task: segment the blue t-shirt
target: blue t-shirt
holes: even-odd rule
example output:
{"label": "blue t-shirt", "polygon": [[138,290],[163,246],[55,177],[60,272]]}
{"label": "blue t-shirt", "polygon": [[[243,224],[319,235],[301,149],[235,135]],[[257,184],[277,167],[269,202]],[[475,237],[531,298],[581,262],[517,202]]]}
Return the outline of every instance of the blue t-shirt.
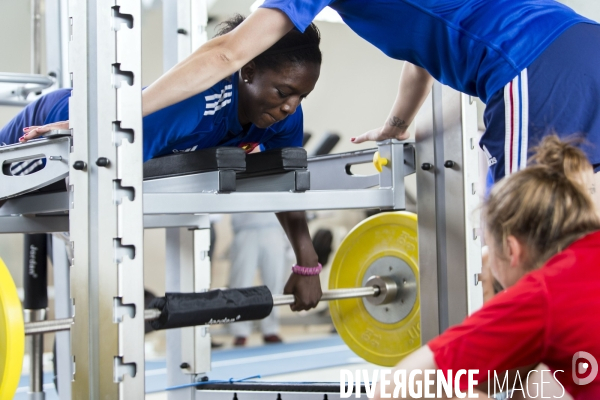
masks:
{"label": "blue t-shirt", "polygon": [[[161,156],[181,152],[188,152],[217,146],[240,147],[249,152],[259,145],[262,150],[286,147],[301,147],[303,136],[303,115],[301,106],[298,106],[295,113],[265,129],[251,125],[245,132],[238,119],[238,81],[237,73],[229,78],[221,81],[206,91],[149,115],[143,118],[143,135],[144,161]],[[52,109],[44,123],[50,123],[69,119],[68,110],[68,95],[65,95]]]}
{"label": "blue t-shirt", "polygon": [[360,36],[374,45],[390,57],[407,61],[425,69],[438,81],[464,93],[478,97],[485,102],[529,65],[566,29],[579,22],[596,23],[577,14],[569,8],[553,0],[266,0],[261,7],[278,9],[285,13],[299,30],[304,31],[320,11],[327,6],[337,11],[348,26]]}

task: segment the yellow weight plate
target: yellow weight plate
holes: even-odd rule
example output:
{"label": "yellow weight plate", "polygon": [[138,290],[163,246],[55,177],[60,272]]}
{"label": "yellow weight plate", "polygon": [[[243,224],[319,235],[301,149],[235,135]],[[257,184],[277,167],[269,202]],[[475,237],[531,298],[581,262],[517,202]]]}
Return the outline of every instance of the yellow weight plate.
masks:
{"label": "yellow weight plate", "polygon": [[[415,214],[406,212],[390,212],[378,214],[363,221],[352,230],[342,242],[333,260],[329,283],[329,289],[361,287],[374,272],[380,275],[389,270],[399,286],[399,296],[405,292],[406,300],[398,298],[394,304],[373,306],[364,299],[344,299],[330,302],[330,309],[333,322],[339,334],[347,345],[358,355],[369,362],[384,366],[393,367],[404,357],[421,346],[419,294],[418,289],[418,253],[417,218]],[[398,274],[405,276],[411,275],[412,279],[400,277],[398,283]],[[397,317],[385,320],[388,314],[396,315]],[[379,311],[373,312],[375,306]]]}
{"label": "yellow weight plate", "polygon": [[22,369],[22,365],[24,354],[24,327],[22,307],[14,282],[5,264],[0,257],[0,399],[11,399],[13,398],[18,385]]}

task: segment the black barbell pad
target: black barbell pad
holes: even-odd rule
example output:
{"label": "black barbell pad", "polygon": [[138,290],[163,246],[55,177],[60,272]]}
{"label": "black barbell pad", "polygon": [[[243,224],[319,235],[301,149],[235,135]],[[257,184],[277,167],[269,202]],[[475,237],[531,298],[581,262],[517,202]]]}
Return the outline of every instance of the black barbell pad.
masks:
{"label": "black barbell pad", "polygon": [[152,322],[152,327],[157,330],[235,322],[263,319],[271,313],[273,306],[273,297],[269,289],[265,286],[247,288],[219,290],[197,293],[166,293],[164,297],[155,298],[150,304],[148,308],[155,308],[161,311],[160,317]]}
{"label": "black barbell pad", "polygon": [[144,179],[153,179],[197,173],[221,170],[227,170],[244,171],[246,167],[245,153],[243,149],[235,147],[215,147],[196,151],[184,152],[160,157],[149,160],[143,164],[143,169]]}
{"label": "black barbell pad", "polygon": [[298,147],[286,147],[288,148],[273,149],[247,155],[246,160],[246,171],[237,175],[242,177],[275,174],[289,171],[306,169],[308,164],[307,159],[307,154],[305,149]]}
{"label": "black barbell pad", "polygon": [[33,310],[44,309],[48,307],[47,283],[47,234],[28,234],[24,235],[24,256],[23,283],[24,293],[23,308]]}

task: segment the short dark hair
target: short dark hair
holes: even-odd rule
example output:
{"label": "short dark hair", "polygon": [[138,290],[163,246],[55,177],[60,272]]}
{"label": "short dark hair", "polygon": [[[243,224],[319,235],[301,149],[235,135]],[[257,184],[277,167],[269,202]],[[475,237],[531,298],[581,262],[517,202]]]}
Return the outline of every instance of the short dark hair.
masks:
{"label": "short dark hair", "polygon": [[[257,67],[261,69],[277,69],[283,65],[289,63],[314,63],[320,65],[322,61],[322,55],[319,47],[320,43],[320,33],[315,24],[311,23],[303,33],[294,28],[263,53],[253,59]],[[241,15],[237,14],[220,24],[216,36],[220,36],[230,32],[242,23],[246,18]]]}

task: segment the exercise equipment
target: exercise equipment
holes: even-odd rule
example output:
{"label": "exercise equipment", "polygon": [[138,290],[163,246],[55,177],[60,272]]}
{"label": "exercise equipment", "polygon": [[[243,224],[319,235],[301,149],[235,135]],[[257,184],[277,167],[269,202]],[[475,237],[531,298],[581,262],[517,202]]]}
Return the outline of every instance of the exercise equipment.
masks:
{"label": "exercise equipment", "polygon": [[[269,315],[274,306],[289,305],[294,303],[296,298],[292,295],[278,294],[273,295],[266,286],[222,290],[218,289],[205,292],[189,293],[168,293],[163,297],[157,297],[151,301],[149,309],[144,310],[144,319],[152,322],[152,327],[156,330],[236,322],[261,319]],[[388,276],[374,277],[366,282],[365,287],[333,289],[322,293],[321,301],[326,301],[357,298],[376,298],[372,304],[387,304],[392,302],[396,295],[397,287],[395,280]],[[24,328],[24,335],[30,335],[69,330],[73,322],[73,318],[59,319],[25,323]]]}
{"label": "exercise equipment", "polygon": [[[45,320],[48,306],[47,275],[48,238],[46,234],[29,234],[24,236],[23,273],[23,288],[24,292],[23,301],[23,313],[25,323]],[[43,334],[35,334],[26,339],[26,352],[29,356],[30,363],[29,368],[29,390],[30,396],[36,398],[43,393],[43,346],[44,338]]]}
{"label": "exercise equipment", "polygon": [[56,83],[56,79],[52,77],[38,74],[31,74],[0,72],[0,105],[7,106],[12,106],[23,107],[30,103],[33,99],[27,97],[32,93],[38,94],[43,90],[49,88]]}
{"label": "exercise equipment", "polygon": [[313,150],[310,155],[311,157],[329,154],[340,140],[340,136],[335,133],[326,133],[322,135],[318,143],[315,145]]}
{"label": "exercise equipment", "polygon": [[[414,171],[414,152],[410,143],[387,141],[378,144],[378,150],[389,162],[381,174],[365,175],[353,175],[350,169],[351,165],[371,163],[375,149],[307,159],[304,151],[284,149],[258,154],[247,155],[237,149],[230,152],[217,150],[169,155],[144,166],[145,177],[141,191],[145,200],[144,227],[185,227],[200,214],[219,212],[243,212],[313,210],[348,208],[376,208],[389,209],[404,208],[404,176]],[[50,166],[56,166],[49,177],[40,177],[40,172],[28,177],[3,177],[0,182],[0,197],[9,199],[1,209],[1,230],[5,232],[42,232],[71,230],[73,243],[79,240],[79,225],[70,226],[65,210],[73,217],[74,210],[69,208],[69,192],[64,191],[64,173],[79,176],[87,170],[111,168],[116,161],[102,157],[83,161],[69,152],[72,144],[70,136],[0,148],[0,160],[15,160],[24,157],[39,157],[41,147]],[[190,365],[180,371],[182,375],[196,375],[210,371],[210,334],[196,335],[197,330],[207,332],[210,320],[196,321],[200,327],[194,330],[182,330],[169,337],[179,336],[170,343],[186,344],[178,365]],[[175,254],[182,254],[182,249],[203,252],[209,247],[197,245],[196,241],[206,243],[205,222],[188,225],[198,230],[191,234],[180,232],[169,243]],[[168,289],[173,292],[200,292],[208,287],[204,272],[208,264],[205,259],[193,260],[194,279],[186,278],[195,285],[180,281]],[[31,323],[26,325],[25,334],[44,333],[69,329],[80,321],[66,318],[62,320]],[[47,188],[42,182],[61,182],[61,191],[32,193]],[[127,208],[132,204],[131,190],[119,190],[119,197],[127,197],[129,201],[120,201],[118,207]],[[156,319],[162,315],[161,310],[151,309],[144,313],[147,321]],[[7,178],[24,179],[22,186],[1,185]],[[201,154],[207,154],[206,163],[187,163]],[[282,302],[274,298],[272,303],[289,304],[295,300],[290,296]],[[25,222],[43,223],[45,226],[20,227]],[[377,297],[374,289],[367,290],[360,296]],[[181,174],[176,174],[180,164],[191,166]],[[87,295],[78,285],[79,294],[70,293],[75,298]],[[74,358],[85,349],[72,348]],[[80,171],[74,167],[76,162],[86,164]],[[190,343],[201,352],[187,351]],[[174,212],[184,218],[174,219],[169,215]],[[206,314],[216,321],[222,318],[218,315]],[[181,235],[189,235],[190,242],[184,242]],[[98,330],[105,320],[97,320]],[[343,297],[356,297],[357,293],[347,294]],[[173,211],[168,211],[176,202],[177,208]],[[27,220],[19,215],[35,216]],[[90,218],[88,213],[76,218]],[[126,316],[121,323],[131,323]],[[386,305],[371,305],[382,309]],[[119,132],[127,138],[127,131]],[[127,146],[127,140],[122,140],[123,146]],[[185,265],[179,260],[179,268]],[[379,186],[377,190],[368,189]]]}
{"label": "exercise equipment", "polygon": [[306,170],[308,165],[306,149],[301,148],[287,147],[285,148],[273,149],[250,154],[246,155],[246,170],[239,174],[243,176],[267,175],[297,170]]}
{"label": "exercise equipment", "polygon": [[0,257],[0,399],[12,399],[19,382],[24,354],[25,342],[23,315],[21,305],[14,282],[5,264]]}
{"label": "exercise equipment", "polygon": [[[333,321],[340,335],[350,348],[367,361],[391,367],[420,345],[417,281],[416,215],[404,212],[378,214],[358,225],[344,240],[333,261],[329,291],[323,292],[322,301],[329,301]],[[214,290],[200,293],[170,293],[154,299],[144,313],[145,320],[152,321],[153,329],[165,329],[219,323],[225,323],[264,318],[271,312],[273,306],[292,304],[295,300],[293,295],[272,295],[265,286],[241,289]],[[10,398],[18,384],[24,352],[24,336],[71,329],[73,318],[23,323],[21,304],[12,279],[6,267],[0,260],[0,379],[0,393]]]}
{"label": "exercise equipment", "polygon": [[215,147],[211,148],[174,154],[156,158],[146,161],[143,165],[143,173],[145,179],[153,179],[184,175],[219,170],[225,170],[244,171],[246,168],[246,155],[243,149],[235,147]]}
{"label": "exercise equipment", "polygon": [[339,334],[347,345],[358,355],[369,362],[384,366],[395,366],[402,358],[421,346],[418,283],[418,253],[417,218],[415,214],[404,212],[386,212],[368,218],[355,227],[342,242],[332,262],[329,284],[330,288],[354,287],[377,283],[372,280],[373,276],[386,276],[392,279],[398,287],[398,294],[389,304],[376,304],[380,296],[367,299],[355,299],[344,301],[334,301],[329,304],[333,322]]}
{"label": "exercise equipment", "polygon": [[378,172],[382,172],[384,166],[388,165],[388,159],[381,157],[379,151],[376,151],[373,155],[373,164]]}

